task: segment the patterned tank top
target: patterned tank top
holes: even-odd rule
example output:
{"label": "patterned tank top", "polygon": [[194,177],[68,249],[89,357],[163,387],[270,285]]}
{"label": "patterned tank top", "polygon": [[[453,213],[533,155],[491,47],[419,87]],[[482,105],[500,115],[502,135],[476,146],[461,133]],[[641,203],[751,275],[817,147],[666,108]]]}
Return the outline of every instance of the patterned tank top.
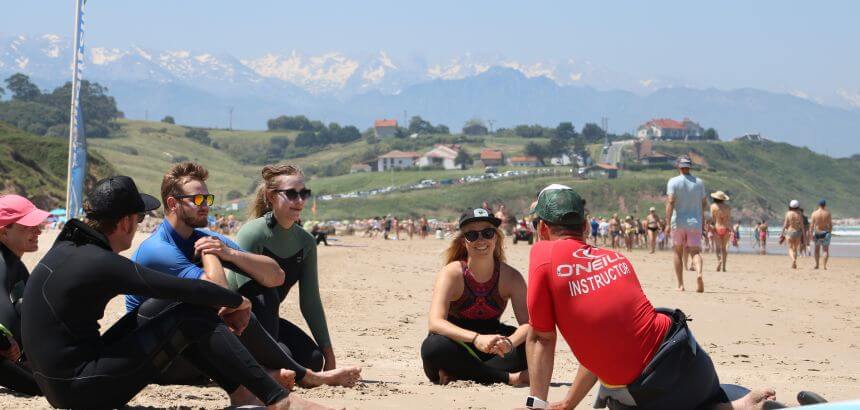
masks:
{"label": "patterned tank top", "polygon": [[506,307],[507,301],[500,295],[498,287],[500,275],[500,263],[496,261],[493,274],[490,280],[482,283],[478,282],[467,265],[466,261],[461,261],[464,283],[464,289],[461,297],[449,304],[449,318],[452,322],[459,321],[488,321],[498,322]]}

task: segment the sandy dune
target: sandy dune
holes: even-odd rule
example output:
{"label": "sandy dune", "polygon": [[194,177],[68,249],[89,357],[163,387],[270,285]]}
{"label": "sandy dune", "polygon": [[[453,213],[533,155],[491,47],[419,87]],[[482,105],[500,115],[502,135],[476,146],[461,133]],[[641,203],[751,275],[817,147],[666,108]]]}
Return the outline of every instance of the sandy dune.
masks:
{"label": "sandy dune", "polygon": [[[654,305],[678,307],[694,318],[691,327],[702,346],[711,354],[723,382],[776,388],[779,400],[794,404],[794,396],[801,388],[816,391],[835,401],[860,397],[860,309],[860,259],[834,259],[829,271],[815,271],[809,258],[802,259],[798,271],[790,270],[787,256],[730,255],[727,273],[714,273],[715,256],[706,254],[706,294],[675,292],[670,256],[667,252],[650,255],[641,250],[628,255]],[[339,364],[355,364],[363,367],[363,380],[356,388],[297,389],[296,394],[331,405],[362,409],[410,408],[415,409],[507,409],[521,405],[529,389],[503,386],[482,386],[460,382],[443,387],[433,385],[424,378],[418,349],[427,331],[426,317],[434,276],[441,263],[441,253],[448,242],[439,240],[387,241],[345,237],[332,246],[319,248],[322,293]],[[229,402],[219,389],[178,386],[149,386],[129,404],[149,408],[225,408]],[[558,349],[551,400],[561,399],[578,365],[562,340]],[[0,388],[2,408],[47,408],[45,399],[17,397]],[[529,246],[507,243],[509,262],[526,274]],[[292,292],[281,313],[304,327],[298,308],[296,292]],[[118,297],[110,305],[103,324],[113,323],[124,311]],[[49,247],[56,232],[43,234],[43,251]],[[38,258],[30,254],[24,259],[28,266],[34,266]],[[591,408],[591,395],[579,408]],[[687,279],[690,286],[695,282],[691,272]],[[514,322],[510,307],[505,317]]]}

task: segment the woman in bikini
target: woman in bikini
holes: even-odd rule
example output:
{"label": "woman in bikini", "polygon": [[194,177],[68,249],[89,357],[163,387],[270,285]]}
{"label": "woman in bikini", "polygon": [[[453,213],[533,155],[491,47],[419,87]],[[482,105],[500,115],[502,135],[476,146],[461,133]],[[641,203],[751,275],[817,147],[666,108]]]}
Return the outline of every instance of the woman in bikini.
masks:
{"label": "woman in bikini", "polygon": [[[446,252],[446,266],[437,274],[429,315],[429,334],[420,347],[425,375],[434,383],[445,384],[454,380],[469,380],[484,384],[501,383],[512,385],[528,385],[528,375],[524,341],[529,330],[525,280],[517,270],[506,264],[502,246],[504,242],[503,234],[499,227],[501,221],[484,208],[477,208],[463,215],[460,220],[460,229]],[[500,320],[509,300],[512,304],[518,327],[503,324]]]}
{"label": "woman in bikini", "polygon": [[656,214],[656,210],[655,207],[651,207],[648,214],[646,218],[646,223],[648,239],[651,254],[655,253],[655,250],[657,242],[657,234],[660,229],[660,223],[659,218]]}
{"label": "woman in bikini", "polygon": [[732,234],[731,210],[726,202],[731,198],[722,191],[717,191],[710,195],[713,201],[710,209],[712,222],[714,226],[714,244],[718,262],[716,270],[725,272],[728,244]]}

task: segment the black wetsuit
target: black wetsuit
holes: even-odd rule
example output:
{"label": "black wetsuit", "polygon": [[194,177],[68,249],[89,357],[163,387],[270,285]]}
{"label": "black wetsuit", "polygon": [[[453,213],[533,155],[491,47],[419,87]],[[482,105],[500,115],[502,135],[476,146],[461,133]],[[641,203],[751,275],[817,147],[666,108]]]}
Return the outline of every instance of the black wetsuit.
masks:
{"label": "black wetsuit", "polygon": [[[439,383],[439,370],[443,370],[450,376],[457,380],[470,380],[484,384],[509,383],[509,373],[522,371],[527,369],[525,342],[502,357],[480,351],[473,344],[455,341],[445,336],[434,333],[430,333],[421,345],[421,355],[426,376],[435,383]],[[451,303],[447,320],[457,326],[483,335],[488,334],[512,335],[517,328],[503,324],[499,320],[506,307],[507,301],[503,299],[499,293],[498,286],[500,279],[500,266],[497,261],[493,276],[488,282],[482,283],[476,281],[465,262],[461,262],[463,271],[464,287],[463,293],[459,299]]]}
{"label": "black wetsuit", "polygon": [[[181,352],[229,393],[242,385],[268,405],[286,397],[289,393],[268,375],[217,315],[213,306],[237,307],[242,300],[240,295],[208,282],[181,279],[143,267],[111,251],[105,236],[76,220],[71,220],[61,232],[52,248],[33,271],[26,288],[23,315],[23,339],[36,381],[52,406],[67,408],[115,408],[123,406],[158,375]],[[136,313],[127,314],[100,336],[98,322],[103,316],[106,305],[114,297],[123,294],[137,294],[154,298],[175,299],[186,303],[175,304],[144,324],[139,323]]]}
{"label": "black wetsuit", "polygon": [[[21,314],[23,291],[25,285],[29,277],[29,273],[26,267],[16,255],[0,242],[0,324],[10,331],[19,347],[23,351],[21,331]],[[0,357],[0,386],[8,388],[18,392],[30,395],[37,395],[41,393],[30,371],[25,367]],[[11,346],[5,336],[0,335],[0,350],[5,350]]]}

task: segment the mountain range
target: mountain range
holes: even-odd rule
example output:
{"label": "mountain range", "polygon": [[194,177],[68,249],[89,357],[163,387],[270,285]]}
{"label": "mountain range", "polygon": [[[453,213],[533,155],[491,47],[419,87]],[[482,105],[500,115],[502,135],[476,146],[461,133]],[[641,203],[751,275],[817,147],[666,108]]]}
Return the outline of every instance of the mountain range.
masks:
{"label": "mountain range", "polygon": [[[384,52],[358,55],[336,52],[310,56],[296,51],[285,54],[270,53],[258,58],[241,59],[225,54],[185,51],[162,51],[133,47],[126,49],[91,47],[86,52],[83,77],[107,86],[127,117],[157,119],[170,114],[183,124],[220,127],[263,129],[267,119],[284,114],[304,114],[310,118],[355,125],[364,130],[377,118],[396,118],[402,123],[407,116],[418,115],[434,123],[443,123],[456,130],[472,117],[490,121],[497,127],[509,127],[521,123],[554,125],[561,121],[572,121],[579,127],[607,116],[612,133],[634,132],[637,126],[652,118],[687,118],[716,129],[724,140],[751,132],[839,157],[860,152],[860,108],[828,106],[804,97],[755,89],[724,90],[687,87],[683,80],[668,78],[639,78],[589,62],[571,59],[523,62],[492,55],[468,54],[444,61],[428,61],[423,57],[395,58]],[[0,78],[22,71],[43,89],[58,86],[70,78],[71,40],[48,33],[40,36],[0,36]]]}

